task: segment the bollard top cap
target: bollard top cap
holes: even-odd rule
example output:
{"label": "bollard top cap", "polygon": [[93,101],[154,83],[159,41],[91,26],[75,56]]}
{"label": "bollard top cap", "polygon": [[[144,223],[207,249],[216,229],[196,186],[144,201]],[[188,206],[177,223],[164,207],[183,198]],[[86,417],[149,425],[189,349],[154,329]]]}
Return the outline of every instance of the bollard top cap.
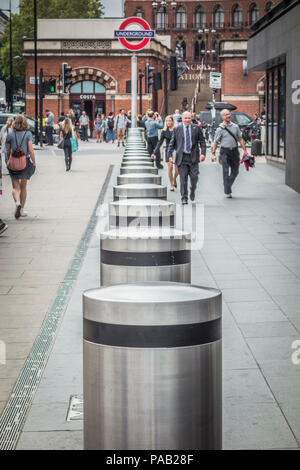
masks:
{"label": "bollard top cap", "polygon": [[222,314],[222,295],[218,289],[173,282],[140,282],[142,283],[122,284],[88,290],[83,293],[83,304],[84,318],[96,322],[126,325],[168,325],[193,324],[205,322],[220,318]]}

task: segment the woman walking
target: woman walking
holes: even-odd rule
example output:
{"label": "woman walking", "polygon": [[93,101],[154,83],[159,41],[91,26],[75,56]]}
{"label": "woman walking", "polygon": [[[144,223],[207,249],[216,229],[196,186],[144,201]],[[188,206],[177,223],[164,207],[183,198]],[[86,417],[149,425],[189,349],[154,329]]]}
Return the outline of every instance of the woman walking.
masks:
{"label": "woman walking", "polygon": [[63,148],[65,157],[66,171],[70,171],[71,167],[72,159],[72,148],[71,139],[72,137],[76,139],[77,144],[78,146],[78,138],[76,134],[74,133],[71,119],[70,118],[66,118],[63,123],[60,135],[60,140],[64,140],[64,144]]}
{"label": "woman walking", "polygon": [[109,143],[112,139],[112,143],[114,143],[115,138],[114,123],[114,115],[112,111],[111,111],[108,116],[106,120],[106,143]]}
{"label": "woman walking", "polygon": [[[9,117],[6,122],[6,124],[1,130],[1,143],[0,164],[0,197],[2,194],[2,164],[4,169],[6,166],[6,138],[8,134],[11,130],[11,127],[14,119]],[[0,218],[0,234],[2,234],[8,227],[6,223]]]}
{"label": "woman walking", "polygon": [[106,124],[107,120],[106,119],[105,114],[101,114],[101,142],[105,142],[106,138]]}
{"label": "woman walking", "polygon": [[6,168],[7,159],[6,154],[6,140],[7,136],[12,130],[12,125],[14,120],[12,117],[8,117],[5,125],[1,130],[1,136],[0,134],[1,142],[1,149],[2,165],[3,165],[2,169],[2,173],[3,173],[3,169]]}
{"label": "woman walking", "polygon": [[[170,162],[167,153],[169,144],[171,140],[173,134],[174,128],[174,118],[170,115],[166,117],[164,127],[161,133],[160,138],[151,156],[153,160],[155,156],[158,160],[159,156],[160,149],[165,139],[166,142],[165,153],[165,160],[168,164],[168,173],[170,184],[170,190],[174,192],[174,187],[177,187],[176,179],[178,175],[178,169],[177,165]],[[175,170],[172,168],[175,167]]]}
{"label": "woman walking", "polygon": [[24,209],[27,197],[27,182],[35,172],[36,166],[35,156],[33,148],[32,138],[32,134],[29,130],[30,127],[25,115],[18,115],[12,125],[12,132],[9,133],[6,138],[6,149],[7,161],[12,156],[17,147],[20,147],[26,156],[26,165],[24,169],[19,171],[14,171],[8,168],[12,183],[12,195],[16,205],[15,212],[15,218],[17,219],[27,216],[27,212]]}
{"label": "woman walking", "polygon": [[102,121],[99,113],[97,113],[96,118],[94,122],[94,128],[96,136],[97,142],[101,142],[102,133],[102,129],[101,125]]}

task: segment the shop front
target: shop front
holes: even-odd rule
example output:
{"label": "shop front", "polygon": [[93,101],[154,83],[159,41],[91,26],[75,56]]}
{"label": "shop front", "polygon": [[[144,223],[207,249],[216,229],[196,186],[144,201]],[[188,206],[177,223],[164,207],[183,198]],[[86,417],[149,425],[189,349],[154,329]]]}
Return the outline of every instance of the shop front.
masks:
{"label": "shop front", "polygon": [[87,80],[85,81],[80,81],[76,83],[70,87],[70,108],[72,108],[77,118],[82,114],[82,111],[86,111],[86,113],[89,117],[90,121],[90,127],[92,131],[94,122],[97,115],[106,114],[106,90],[104,86],[96,81]]}
{"label": "shop front", "polygon": [[267,118],[266,129],[267,133],[266,138],[267,160],[279,162],[285,165],[285,178],[286,184],[300,193],[300,161],[299,157],[300,139],[299,127],[300,117],[300,31],[299,27],[300,9],[300,0],[286,0],[273,7],[269,12],[252,26],[252,34],[248,42],[248,70],[260,70],[266,72],[266,104]]}

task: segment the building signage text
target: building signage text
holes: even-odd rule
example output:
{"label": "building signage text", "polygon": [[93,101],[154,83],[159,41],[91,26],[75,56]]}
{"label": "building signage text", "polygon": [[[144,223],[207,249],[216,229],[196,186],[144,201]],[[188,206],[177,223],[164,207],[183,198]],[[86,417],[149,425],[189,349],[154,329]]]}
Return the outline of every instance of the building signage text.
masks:
{"label": "building signage text", "polygon": [[111,40],[64,40],[66,41],[62,41],[62,49],[77,49],[81,50],[94,49],[111,49]]}
{"label": "building signage text", "polygon": [[81,94],[80,97],[80,99],[87,100],[91,100],[96,99],[96,96],[92,94],[89,95],[85,94]]}

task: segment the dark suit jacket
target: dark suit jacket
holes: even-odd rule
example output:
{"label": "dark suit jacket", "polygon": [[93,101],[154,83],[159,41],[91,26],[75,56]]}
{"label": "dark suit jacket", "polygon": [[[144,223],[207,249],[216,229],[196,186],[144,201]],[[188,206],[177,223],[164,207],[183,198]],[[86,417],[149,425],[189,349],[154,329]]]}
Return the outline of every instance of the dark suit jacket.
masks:
{"label": "dark suit jacket", "polygon": [[[184,126],[185,125],[181,124],[175,128],[168,149],[168,157],[170,157],[175,149],[176,153],[176,157],[175,161],[176,165],[180,166],[182,162],[183,157],[184,143]],[[192,163],[199,163],[199,159],[200,155],[199,150],[199,143],[201,147],[201,154],[206,155],[206,143],[201,130],[200,126],[192,123],[191,126],[192,148],[191,149],[191,159]]]}

